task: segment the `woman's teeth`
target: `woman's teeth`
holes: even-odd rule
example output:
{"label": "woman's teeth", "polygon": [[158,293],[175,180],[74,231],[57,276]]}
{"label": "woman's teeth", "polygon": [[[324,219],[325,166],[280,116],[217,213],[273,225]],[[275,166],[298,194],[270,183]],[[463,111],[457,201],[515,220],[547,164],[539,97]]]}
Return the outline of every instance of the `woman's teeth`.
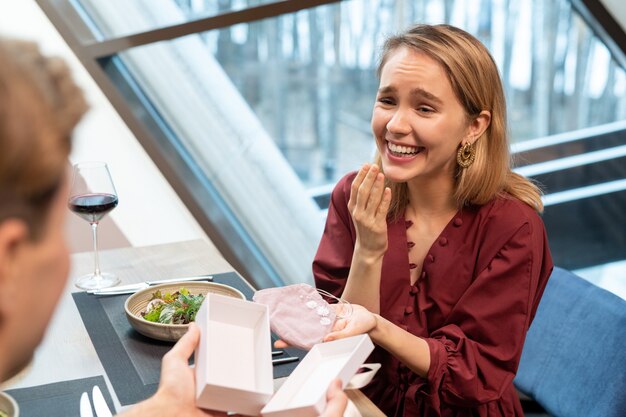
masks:
{"label": "woman's teeth", "polygon": [[397,145],[390,142],[388,142],[388,148],[391,152],[395,154],[399,154],[403,156],[410,156],[415,155],[420,152],[423,148],[419,147],[407,146]]}

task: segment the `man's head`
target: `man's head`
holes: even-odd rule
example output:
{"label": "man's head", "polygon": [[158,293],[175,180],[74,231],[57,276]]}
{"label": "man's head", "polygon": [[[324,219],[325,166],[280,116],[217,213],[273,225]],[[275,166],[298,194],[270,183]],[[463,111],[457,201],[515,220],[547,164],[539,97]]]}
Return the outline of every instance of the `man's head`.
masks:
{"label": "man's head", "polygon": [[69,266],[69,259],[63,236],[63,228],[67,190],[67,158],[70,152],[72,131],[88,107],[81,91],[72,80],[68,68],[61,59],[44,57],[34,43],[0,38],[0,380],[4,380],[26,363],[41,338],[65,283]]}

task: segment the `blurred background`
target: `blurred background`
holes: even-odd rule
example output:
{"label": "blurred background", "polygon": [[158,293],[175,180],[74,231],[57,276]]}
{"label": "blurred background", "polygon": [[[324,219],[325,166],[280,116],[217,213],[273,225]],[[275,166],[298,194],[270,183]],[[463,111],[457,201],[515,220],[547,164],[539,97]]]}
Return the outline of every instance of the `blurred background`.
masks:
{"label": "blurred background", "polygon": [[[370,116],[378,83],[375,72],[383,38],[414,23],[449,23],[468,30],[486,44],[498,64],[507,96],[509,127],[516,170],[541,184],[545,192],[545,223],[556,264],[626,298],[626,106],[625,41],[626,7],[618,0],[344,0],[108,0],[8,0],[0,1],[0,34],[36,39],[46,51],[68,58],[93,107],[77,131],[72,161],[103,159],[109,163],[121,202],[100,229],[101,247],[139,246],[194,239],[210,240],[244,277],[261,287],[311,280],[310,265],[322,232],[330,191],[339,178],[373,158],[374,145],[370,129]],[[91,237],[85,223],[71,217],[68,228],[74,251],[91,250]]]}

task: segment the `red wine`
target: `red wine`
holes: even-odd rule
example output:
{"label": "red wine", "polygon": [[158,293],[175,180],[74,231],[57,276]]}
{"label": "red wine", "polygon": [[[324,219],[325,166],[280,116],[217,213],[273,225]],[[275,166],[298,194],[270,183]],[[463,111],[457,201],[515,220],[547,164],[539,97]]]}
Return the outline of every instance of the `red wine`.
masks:
{"label": "red wine", "polygon": [[91,223],[99,222],[106,214],[117,206],[118,202],[118,198],[116,195],[100,193],[96,193],[94,194],[87,194],[71,197],[68,205],[70,210],[77,214],[77,215]]}

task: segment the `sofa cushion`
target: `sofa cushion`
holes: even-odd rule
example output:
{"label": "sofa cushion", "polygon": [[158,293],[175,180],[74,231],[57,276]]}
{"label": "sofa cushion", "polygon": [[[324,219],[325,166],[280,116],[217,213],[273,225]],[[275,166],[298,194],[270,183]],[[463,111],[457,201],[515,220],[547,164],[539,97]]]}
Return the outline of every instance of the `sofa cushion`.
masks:
{"label": "sofa cushion", "polygon": [[554,417],[626,417],[626,301],[613,294],[590,283],[570,272],[556,267],[549,280],[533,322],[527,335],[518,372],[514,382],[518,390],[534,399]]}

